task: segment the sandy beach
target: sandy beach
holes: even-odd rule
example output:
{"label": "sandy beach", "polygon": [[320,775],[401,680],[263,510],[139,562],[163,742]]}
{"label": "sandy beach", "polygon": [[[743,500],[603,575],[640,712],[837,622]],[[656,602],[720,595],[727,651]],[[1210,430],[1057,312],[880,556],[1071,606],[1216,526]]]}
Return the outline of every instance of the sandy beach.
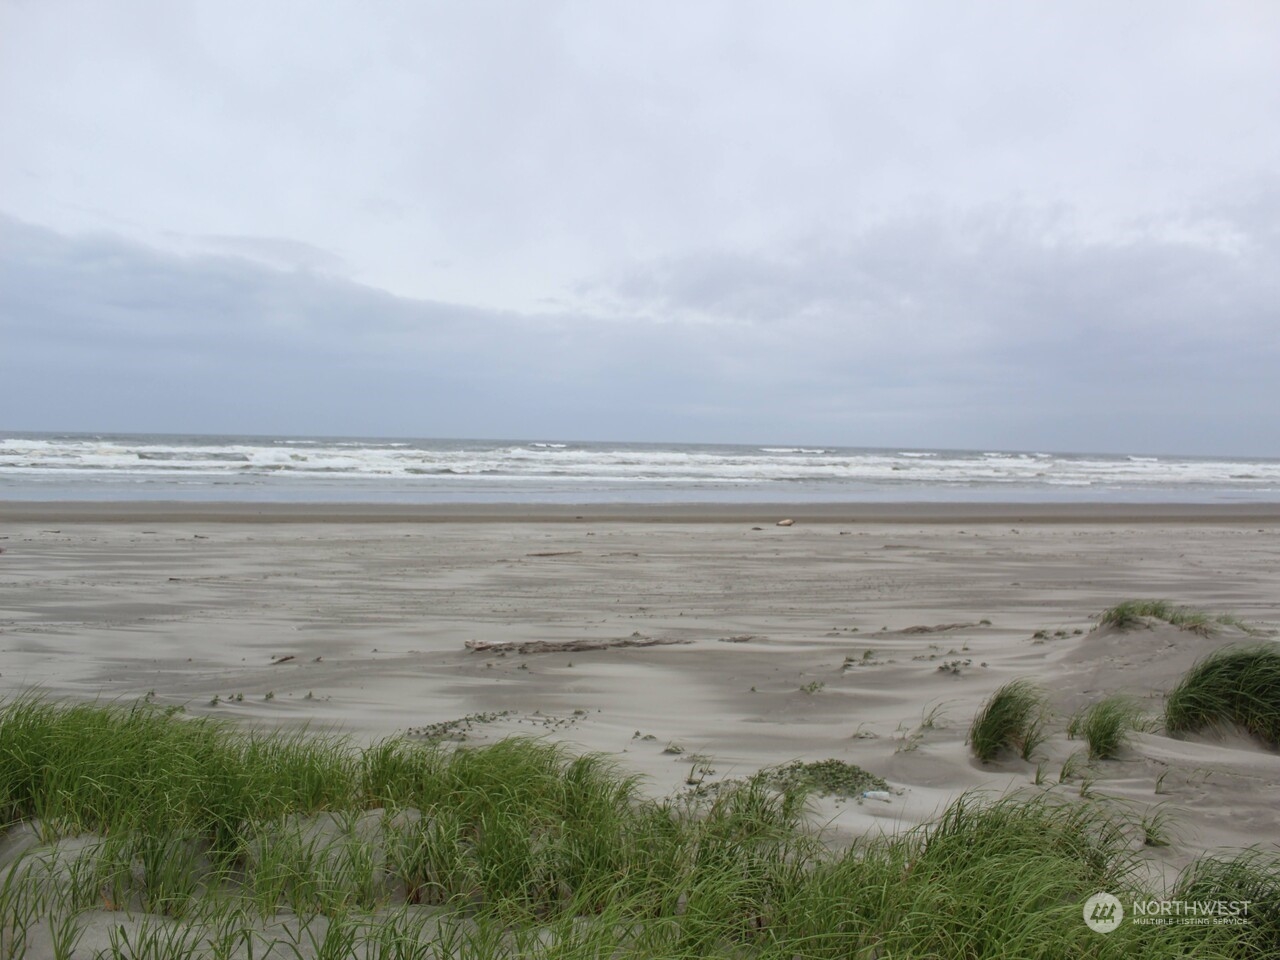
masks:
{"label": "sandy beach", "polygon": [[[1002,793],[1040,780],[1056,784],[1062,764],[1082,746],[1064,733],[1070,713],[1108,693],[1127,692],[1158,717],[1164,692],[1199,658],[1220,646],[1274,636],[1280,621],[1280,508],[1014,506],[733,508],[408,508],[218,505],[5,504],[0,509],[0,690],[6,698],[36,689],[59,698],[151,701],[248,723],[337,729],[365,742],[470,717],[457,734],[476,744],[520,733],[547,736],[614,757],[655,795],[797,759],[851,761],[890,781],[893,801],[819,805],[836,832],[896,828],[930,819],[965,790]],[[1149,851],[1154,869],[1178,868],[1204,850],[1280,841],[1280,757],[1238,735],[1180,740],[1145,731],[1116,760],[1094,764],[1090,790],[1164,812],[1172,825],[1170,844]],[[1019,676],[1042,684],[1055,711],[1051,734],[1034,761],[976,762],[964,742],[971,718],[994,689]],[[1101,610],[1130,598],[1159,598],[1241,618],[1256,634],[1226,625],[1207,636],[1160,623],[1124,634],[1094,627]],[[1079,792],[1076,780],[1053,788]]]}

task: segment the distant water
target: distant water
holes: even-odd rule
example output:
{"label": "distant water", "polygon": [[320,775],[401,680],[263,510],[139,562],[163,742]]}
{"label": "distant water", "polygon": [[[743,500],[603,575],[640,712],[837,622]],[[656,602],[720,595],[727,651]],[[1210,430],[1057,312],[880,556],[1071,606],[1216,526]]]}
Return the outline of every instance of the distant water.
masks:
{"label": "distant water", "polygon": [[752,446],[545,441],[494,441],[403,439],[0,433],[0,500],[142,500],[387,503],[824,502],[1280,502],[1280,460],[1134,456],[1002,451],[909,450],[775,445]]}

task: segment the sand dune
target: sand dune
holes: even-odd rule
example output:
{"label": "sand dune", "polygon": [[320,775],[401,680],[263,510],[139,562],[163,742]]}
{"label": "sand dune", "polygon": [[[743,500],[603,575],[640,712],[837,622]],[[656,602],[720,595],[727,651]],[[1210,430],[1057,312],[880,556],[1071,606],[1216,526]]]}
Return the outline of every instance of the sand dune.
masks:
{"label": "sand dune", "polygon": [[[621,510],[539,520],[526,510],[459,519],[436,510],[419,523],[409,511],[272,510],[126,509],[8,505],[0,513],[0,689],[6,697],[35,687],[60,698],[139,698],[251,723],[337,727],[364,741],[476,714],[467,736],[476,743],[519,733],[551,736],[615,756],[660,795],[681,788],[691,775],[716,779],[795,759],[845,759],[887,779],[897,791],[891,803],[823,803],[837,830],[891,829],[930,818],[964,790],[1008,791],[1040,778],[1056,784],[1063,762],[1082,746],[1064,735],[1067,715],[1107,693],[1130,693],[1155,717],[1163,694],[1196,659],[1221,645],[1256,639],[1229,625],[1207,636],[1159,623],[1125,633],[1095,627],[1094,616],[1120,599],[1157,597],[1239,617],[1273,642],[1280,619],[1280,523],[1274,515],[1191,508],[1066,510],[918,509],[892,518],[848,510],[740,512],[703,521],[692,511],[631,517]],[[1280,756],[1238,736],[1177,740],[1146,731],[1116,760],[1094,765],[1088,789],[1166,812],[1174,826],[1168,846],[1150,849],[1153,869],[1177,868],[1205,849],[1280,841]],[[1036,760],[979,764],[964,743],[971,717],[995,688],[1015,677],[1035,678],[1048,691],[1057,719]],[[468,650],[468,641],[525,648]],[[789,529],[773,523],[782,515],[798,517]],[[1078,778],[1053,789],[1079,792]]]}

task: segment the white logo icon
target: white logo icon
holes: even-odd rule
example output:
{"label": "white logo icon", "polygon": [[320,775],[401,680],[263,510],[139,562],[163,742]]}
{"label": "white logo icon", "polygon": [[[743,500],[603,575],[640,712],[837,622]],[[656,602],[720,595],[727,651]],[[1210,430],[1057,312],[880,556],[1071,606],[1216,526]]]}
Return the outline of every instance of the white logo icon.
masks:
{"label": "white logo icon", "polygon": [[1124,909],[1119,899],[1109,893],[1101,892],[1090,897],[1084,902],[1083,915],[1084,922],[1091,930],[1101,933],[1109,933],[1118,927],[1124,918]]}

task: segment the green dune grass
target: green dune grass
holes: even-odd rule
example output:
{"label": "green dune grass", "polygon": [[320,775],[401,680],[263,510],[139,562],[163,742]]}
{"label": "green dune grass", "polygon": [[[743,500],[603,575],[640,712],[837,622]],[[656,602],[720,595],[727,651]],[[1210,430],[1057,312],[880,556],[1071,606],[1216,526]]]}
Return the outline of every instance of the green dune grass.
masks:
{"label": "green dune grass", "polygon": [[1091,760],[1114,759],[1127,740],[1130,733],[1142,725],[1142,708],[1130,698],[1120,695],[1115,695],[1103,699],[1072,717],[1067,729],[1068,737],[1082,737],[1088,745],[1088,753]]}
{"label": "green dune grass", "polygon": [[987,702],[974,719],[969,732],[969,741],[977,757],[985,762],[994,760],[1005,750],[1016,749],[1023,760],[1029,760],[1035,749],[1044,741],[1046,709],[1043,694],[1032,682],[1020,679],[1011,682],[1000,688]]}
{"label": "green dune grass", "polygon": [[1213,616],[1191,607],[1178,605],[1162,600],[1127,600],[1104,611],[1099,617],[1099,626],[1109,626],[1125,631],[1141,626],[1149,619],[1161,620],[1177,627],[1206,635],[1210,634],[1217,626],[1234,626],[1249,634],[1255,632],[1251,627],[1238,617],[1231,615]]}
{"label": "green dune grass", "polygon": [[1190,670],[1167,696],[1165,706],[1165,728],[1172,734],[1196,732],[1212,726],[1234,725],[1257,737],[1273,748],[1280,748],[1280,646],[1269,645],[1224,649],[1204,658]]}
{"label": "green dune grass", "polygon": [[[1084,899],[1104,889],[1126,900],[1155,896],[1139,879],[1140,824],[1094,800],[1066,802],[1040,792],[992,800],[963,796],[930,825],[835,846],[809,823],[804,784],[756,776],[703,795],[649,800],[604,757],[574,755],[545,741],[512,739],[481,747],[446,747],[393,738],[364,748],[340,737],[257,732],[144,707],[67,705],[27,697],[0,707],[0,810],[10,834],[36,829],[41,841],[8,865],[0,882],[0,957],[21,957],[35,934],[50,937],[70,957],[90,911],[116,910],[107,958],[212,956],[357,957],[378,960],[537,958],[922,958],[933,957],[1240,958],[1265,956],[1267,930],[1132,926],[1097,935],[1082,923]],[[1188,891],[1212,886],[1217,875],[1236,889],[1275,894],[1280,867],[1263,857],[1199,862],[1182,881]]]}

